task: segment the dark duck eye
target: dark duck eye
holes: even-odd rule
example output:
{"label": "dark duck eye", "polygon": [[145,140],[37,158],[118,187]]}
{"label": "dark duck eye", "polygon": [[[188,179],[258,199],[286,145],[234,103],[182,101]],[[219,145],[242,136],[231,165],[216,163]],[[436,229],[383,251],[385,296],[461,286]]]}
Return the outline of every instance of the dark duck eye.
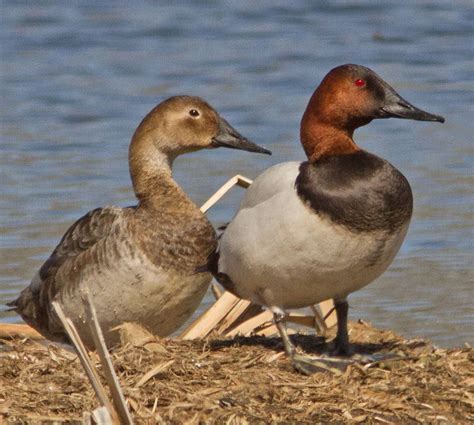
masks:
{"label": "dark duck eye", "polygon": [[196,116],[197,118],[200,114],[199,111],[195,109],[191,109],[189,112],[189,115],[195,118]]}

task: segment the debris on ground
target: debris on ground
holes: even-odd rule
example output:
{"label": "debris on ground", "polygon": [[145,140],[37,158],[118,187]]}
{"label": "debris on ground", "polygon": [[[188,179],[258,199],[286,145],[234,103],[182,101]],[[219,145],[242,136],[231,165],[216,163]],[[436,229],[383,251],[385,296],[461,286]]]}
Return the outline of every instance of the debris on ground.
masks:
{"label": "debris on ground", "polygon": [[[472,392],[474,385],[474,352],[472,348],[440,349],[421,339],[406,340],[390,331],[379,330],[364,322],[350,322],[352,347],[359,353],[376,353],[387,352],[403,355],[404,359],[363,365],[353,364],[342,374],[318,373],[308,377],[296,373],[283,351],[281,340],[277,337],[253,336],[228,338],[212,334],[206,338],[194,340],[143,338],[112,351],[112,360],[129,408],[136,423],[144,424],[165,423],[179,424],[220,423],[232,424],[253,423],[419,423],[472,423],[474,419],[474,401]],[[24,339],[0,339],[0,422],[15,424],[46,423],[82,423],[83,414],[98,408],[98,401],[75,353],[68,347]],[[294,334],[293,340],[301,350],[317,355],[328,347],[323,338],[312,335]],[[91,352],[92,360],[101,374],[99,357]]]}

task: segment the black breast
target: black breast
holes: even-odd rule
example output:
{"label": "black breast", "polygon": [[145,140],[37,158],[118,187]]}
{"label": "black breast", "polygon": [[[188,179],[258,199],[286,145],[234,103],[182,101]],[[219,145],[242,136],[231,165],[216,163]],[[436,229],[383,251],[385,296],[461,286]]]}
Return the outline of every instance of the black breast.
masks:
{"label": "black breast", "polygon": [[319,214],[327,217],[334,222],[344,226],[353,231],[364,232],[383,230],[392,233],[410,220],[412,212],[413,202],[411,189],[407,180],[396,168],[386,161],[365,151],[360,151],[353,154],[335,156],[323,158],[313,163],[307,162],[302,163],[296,181],[296,189],[300,198]]}

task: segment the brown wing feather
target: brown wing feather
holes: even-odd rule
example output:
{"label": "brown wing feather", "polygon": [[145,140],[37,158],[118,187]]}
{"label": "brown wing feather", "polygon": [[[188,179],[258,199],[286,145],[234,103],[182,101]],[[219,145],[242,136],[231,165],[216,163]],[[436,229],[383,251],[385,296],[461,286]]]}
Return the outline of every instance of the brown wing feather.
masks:
{"label": "brown wing feather", "polygon": [[62,328],[57,326],[57,320],[51,316],[51,303],[60,291],[64,282],[56,278],[58,273],[65,262],[71,261],[81,254],[91,249],[95,244],[109,235],[114,227],[114,223],[121,219],[130,208],[125,209],[114,207],[105,207],[92,210],[75,222],[66,232],[50,256],[33,279],[29,286],[22,291],[17,299],[8,304],[21,315],[26,322],[38,329],[52,339],[62,339]]}
{"label": "brown wing feather", "polygon": [[41,280],[45,280],[54,275],[63,262],[72,257],[75,257],[86,251],[109,234],[115,221],[123,216],[123,209],[115,207],[106,207],[104,208],[98,208],[91,211],[76,221],[66,232],[61,240],[48,259],[39,270],[39,275]]}

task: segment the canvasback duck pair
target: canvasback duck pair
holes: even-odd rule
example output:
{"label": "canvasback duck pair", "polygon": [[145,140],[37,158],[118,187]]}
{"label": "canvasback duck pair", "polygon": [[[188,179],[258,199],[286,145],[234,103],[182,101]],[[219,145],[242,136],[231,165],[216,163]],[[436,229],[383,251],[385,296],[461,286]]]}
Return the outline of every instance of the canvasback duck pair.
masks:
{"label": "canvasback duck pair", "polygon": [[269,308],[272,312],[286,351],[296,368],[304,373],[312,373],[315,369],[310,358],[297,355],[287,333],[285,321],[288,309],[301,308],[329,299],[334,299],[338,322],[335,351],[339,355],[348,355],[350,351],[347,327],[348,295],[372,282],[384,272],[395,257],[406,234],[412,213],[412,194],[409,183],[401,173],[387,161],[359,148],[353,140],[353,131],[375,119],[392,117],[425,121],[444,122],[444,118],[420,110],[405,100],[373,71],[365,67],[351,64],[337,67],[328,73],[312,96],[301,121],[300,137],[308,162],[287,162],[273,166],[256,178],[246,193],[239,210],[222,235],[218,250],[210,258],[208,266],[220,283],[229,291],[240,297]]}
{"label": "canvasback duck pair", "polygon": [[138,204],[128,208],[110,207],[99,208],[89,212],[71,226],[51,255],[34,277],[31,283],[10,306],[20,314],[24,320],[48,338],[57,341],[67,341],[67,336],[52,307],[52,301],[58,300],[77,328],[84,342],[89,348],[93,348],[93,339],[84,320],[84,309],[81,300],[81,288],[89,287],[107,344],[111,346],[118,342],[118,332],[111,330],[124,322],[138,323],[159,336],[169,335],[185,322],[200,303],[212,278],[210,273],[197,272],[217,245],[215,232],[209,221],[172,178],[172,162],[179,155],[205,148],[226,147],[262,153],[271,153],[244,138],[223,119],[213,108],[200,98],[187,96],[177,96],[162,102],[145,117],[133,135],[129,150],[130,173]]}

